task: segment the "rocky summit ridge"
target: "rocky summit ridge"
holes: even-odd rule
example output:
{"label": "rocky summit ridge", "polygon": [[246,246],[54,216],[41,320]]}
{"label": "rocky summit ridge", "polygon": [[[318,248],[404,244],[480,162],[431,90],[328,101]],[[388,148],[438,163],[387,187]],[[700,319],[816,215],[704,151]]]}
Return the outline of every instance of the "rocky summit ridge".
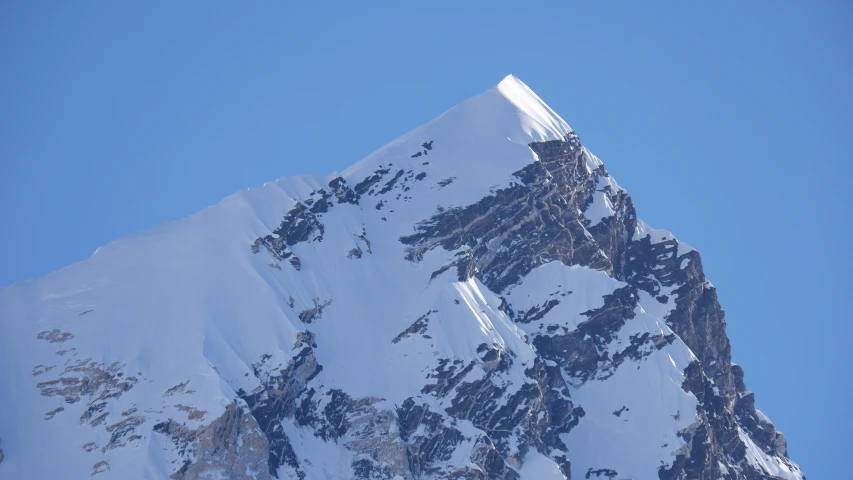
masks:
{"label": "rocky summit ridge", "polygon": [[799,467],[789,459],[785,439],[757,408],[740,367],[732,363],[725,318],[714,287],[705,278],[699,253],[664,230],[653,229],[640,220],[630,197],[558,115],[516,77],[511,77],[391,143],[339,174],[287,178],[236,194],[188,218],[107,244],[86,260],[39,279],[0,289],[0,478],[345,479],[804,479]]}

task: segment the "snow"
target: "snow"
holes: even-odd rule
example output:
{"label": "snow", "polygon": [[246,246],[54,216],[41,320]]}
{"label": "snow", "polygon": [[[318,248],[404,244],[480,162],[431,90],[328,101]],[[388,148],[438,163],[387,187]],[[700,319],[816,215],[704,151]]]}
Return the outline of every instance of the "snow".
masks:
{"label": "snow", "polygon": [[643,291],[638,292],[640,299],[640,310],[658,319],[665,320],[671,311],[675,309],[678,296],[675,292],[678,288],[677,284],[669,287],[664,286],[660,286],[660,290],[657,296],[668,296],[667,304],[661,303],[653,296],[647,292]]}
{"label": "snow", "polygon": [[579,324],[589,319],[580,313],[599,308],[604,305],[603,297],[627,284],[609,277],[606,273],[581,266],[566,266],[560,262],[554,261],[540,266],[529,273],[520,284],[512,288],[505,296],[518,311],[528,311],[534,307],[545,305],[550,300],[560,301],[542,320],[519,324],[520,328],[530,335],[541,333],[549,325],[558,325],[571,331],[576,329]]}
{"label": "snow", "polygon": [[615,182],[609,177],[599,176],[596,191],[592,196],[593,200],[587,207],[583,214],[590,220],[589,227],[595,226],[605,218],[612,217],[615,213],[613,205],[610,199],[610,195],[604,187],[611,186],[615,186]]}
{"label": "snow", "polygon": [[588,150],[589,149],[584,149],[584,158],[588,174],[591,173],[595,170],[604,165],[602,161]]}
{"label": "snow", "polygon": [[557,479],[565,479],[558,465],[553,460],[533,449],[531,449],[524,458],[521,468],[518,472],[522,480]]}
{"label": "snow", "polygon": [[[560,435],[572,454],[572,478],[582,478],[590,468],[594,470],[606,468],[618,471],[621,478],[650,478],[661,464],[670,465],[684,444],[678,433],[697,421],[695,397],[681,388],[683,372],[690,360],[689,349],[679,340],[674,344],[653,352],[636,367],[632,364],[622,366],[606,381],[590,381],[571,391],[572,400],[584,409],[586,416],[570,433]],[[624,407],[629,409],[618,416],[613,413]]]}
{"label": "snow", "polygon": [[531,90],[515,76],[509,75],[497,85],[496,90],[518,109],[519,122],[526,135],[539,141],[561,139],[572,130],[562,119]]}
{"label": "snow", "polygon": [[[351,187],[380,166],[428,174],[423,181],[411,183],[412,202],[397,201],[388,193],[392,207],[380,212],[367,205],[336,204],[324,217],[324,241],[298,244],[292,250],[305,261],[299,273],[285,263],[279,271],[268,266],[277,262],[264,251],[254,255],[249,248],[255,238],[270,233],[294,204],[336,177],[303,176],[279,180],[236,194],[192,216],[103,246],[91,258],[33,282],[20,283],[0,291],[3,312],[0,358],[4,365],[21,365],[1,372],[0,397],[24,401],[0,412],[0,436],[6,456],[3,466],[13,476],[24,467],[25,452],[50,450],[71,463],[44,463],[38,467],[38,475],[54,476],[68,470],[91,470],[91,460],[80,455],[83,440],[78,421],[86,401],[68,405],[50,421],[41,420],[42,414],[62,404],[58,398],[39,396],[34,383],[55,378],[67,360],[53,354],[60,346],[36,340],[37,333],[55,328],[73,334],[74,358],[90,357],[107,365],[117,361],[128,374],[141,372],[144,379],[116,400],[110,411],[148,405],[147,428],[168,415],[159,408],[166,390],[187,380],[192,393],[165,402],[190,403],[215,419],[240,388],[250,392],[260,384],[251,371],[262,355],[271,355],[270,362],[284,365],[293,354],[296,334],[307,327],[297,319],[301,310],[312,307],[315,299],[333,301],[309,328],[317,337],[316,360],[326,367],[317,379],[328,388],[340,388],[355,396],[380,396],[391,403],[420,393],[423,376],[443,357],[479,359],[476,349],[480,343],[501,345],[528,359],[534,355],[519,329],[495,307],[500,302],[477,281],[457,284],[452,270],[430,282],[430,274],[451,260],[447,251],[432,251],[418,265],[407,261],[398,237],[411,232],[412,219],[428,217],[438,204],[468,205],[498,185],[508,185],[515,171],[536,160],[528,142],[560,138],[571,129],[520,81],[510,76],[498,86],[455,107],[440,118],[400,138],[342,173]],[[395,345],[389,340],[431,309],[430,341],[421,338]],[[146,456],[119,455],[114,449],[109,474],[147,470]],[[375,252],[353,261],[342,254],[355,246],[354,236],[365,230]],[[35,379],[30,373],[37,363],[59,367]],[[412,158],[426,140],[435,142],[428,155]],[[439,192],[435,182],[452,175],[457,179]],[[143,439],[143,449],[154,452],[155,436]],[[490,158],[486,169],[472,158]],[[106,441],[102,432],[96,440],[100,446]],[[85,428],[86,434],[104,431]],[[114,412],[107,420],[118,421]]]}
{"label": "snow", "polygon": [[648,236],[652,244],[675,240],[678,244],[678,256],[680,256],[695,250],[694,248],[682,242],[678,241],[670,231],[661,229],[655,229],[649,226],[643,220],[638,220],[636,229],[632,237],[632,240],[638,240]]}
{"label": "snow", "polygon": [[801,480],[802,478],[799,472],[791,468],[783,461],[777,457],[768,455],[762,451],[746,433],[738,426],[738,434],[740,438],[746,445],[746,458],[750,465],[758,469],[780,478],[787,480]]}
{"label": "snow", "polygon": [[[354,455],[340,444],[333,442],[325,442],[321,438],[314,436],[313,431],[298,427],[289,422],[283,422],[282,427],[286,435],[291,441],[291,445],[297,458],[310,458],[310,463],[302,461],[302,467],[306,470],[307,478],[314,478],[321,479],[325,478],[334,479],[352,478],[351,466]],[[285,475],[281,478],[289,478]]]}
{"label": "snow", "polygon": [[[424,169],[433,182],[454,176],[458,179],[442,191],[445,195],[438,197],[436,203],[442,203],[451,189],[455,205],[467,205],[485,196],[490,188],[506,186],[513,180],[512,174],[537,159],[527,144],[535,141],[560,140],[572,129],[517,78],[509,75],[497,86],[454,107],[437,118],[391,142],[344,171],[342,175],[352,185],[374,171],[380,166],[393,162],[392,168],[419,169],[426,160],[430,164]],[[426,155],[411,158],[417,152],[423,152],[422,142],[435,141],[434,148]],[[488,159],[488,165],[483,165],[476,159]],[[327,182],[338,175],[334,174],[326,178]]]}

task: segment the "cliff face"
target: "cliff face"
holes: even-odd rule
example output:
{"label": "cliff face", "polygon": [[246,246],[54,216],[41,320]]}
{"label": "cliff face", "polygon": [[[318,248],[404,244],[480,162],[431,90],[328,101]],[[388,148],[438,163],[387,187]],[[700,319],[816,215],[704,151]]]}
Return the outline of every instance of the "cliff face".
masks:
{"label": "cliff face", "polygon": [[[723,313],[712,285],[704,278],[700,254],[665,230],[654,230],[638,219],[632,200],[568,126],[519,80],[512,77],[394,142],[339,175],[286,179],[234,196],[186,220],[108,245],[87,261],[38,280],[0,291],[2,360],[28,367],[0,374],[0,396],[16,403],[0,411],[0,431],[14,432],[15,455],[0,466],[0,477],[81,472],[102,477],[197,478],[463,478],[802,479],[800,469],[788,459],[784,438],[756,407],[738,366],[732,364]],[[57,463],[35,462],[45,447],[57,452]]]}
{"label": "cliff face", "polygon": [[[467,247],[469,260],[457,269],[461,281],[474,275],[493,291],[502,293],[537,267],[553,261],[600,270],[628,285],[607,298],[601,310],[588,312],[589,319],[570,332],[531,332],[531,340],[540,357],[558,364],[580,382],[608,376],[625,361],[638,361],[654,347],[658,349],[678,338],[697,356],[688,366],[682,388],[696,396],[698,422],[679,433],[687,444],[672,465],[659,468],[659,478],[761,478],[798,469],[787,457],[786,442],[765,417],[754,409],[754,395],[744,387],[742,368],[732,364],[723,311],[718,302],[715,289],[704,277],[700,255],[690,247],[683,247],[670,233],[653,231],[639,222],[630,197],[611,178],[602,165],[583,148],[573,131],[562,140],[529,144],[539,159],[515,174],[523,183],[501,191],[467,207],[440,213],[417,225],[418,233],[400,239],[411,247],[411,257],[419,258],[426,249],[440,246],[450,251]],[[669,311],[662,317],[672,333],[645,334],[631,337],[629,347],[612,356],[607,349],[625,323],[634,319],[640,291],[647,293]],[[502,304],[507,314],[522,325],[545,317],[560,301],[554,300],[520,315],[506,301]],[[754,467],[746,452],[757,446],[766,455],[777,456],[781,465],[776,472]],[[610,216],[591,220],[583,214],[603,199]]]}

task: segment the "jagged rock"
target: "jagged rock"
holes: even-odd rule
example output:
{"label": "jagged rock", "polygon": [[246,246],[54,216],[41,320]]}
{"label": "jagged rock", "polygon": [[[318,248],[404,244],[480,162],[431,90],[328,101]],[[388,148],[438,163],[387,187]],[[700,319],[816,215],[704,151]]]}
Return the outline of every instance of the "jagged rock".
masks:
{"label": "jagged rock", "polygon": [[106,461],[102,460],[93,465],[93,470],[91,474],[93,477],[106,472],[110,470],[110,464]]}
{"label": "jagged rock", "polygon": [[[379,168],[372,174],[360,182],[355,186],[355,192],[361,195],[369,192],[372,187],[381,181],[382,177],[386,174],[390,172],[390,169],[384,168]],[[368,193],[372,195],[372,192]]]}
{"label": "jagged rock", "polygon": [[52,419],[55,415],[64,410],[64,407],[58,407],[55,409],[45,413],[44,420],[48,420]]}
{"label": "jagged rock", "polygon": [[66,367],[61,376],[56,379],[37,383],[37,387],[40,391],[41,395],[50,397],[57,396],[63,397],[66,403],[75,403],[85,396],[90,397],[90,405],[105,399],[120,397],[123,393],[131,389],[139,380],[134,376],[125,376],[121,370],[123,366],[115,362],[108,366],[97,363],[90,358],[86,359],[77,361]]}
{"label": "jagged rock", "polygon": [[307,309],[303,310],[299,315],[299,319],[304,323],[309,324],[313,322],[322,318],[323,310],[331,304],[332,300],[319,301],[319,299],[313,299],[314,307]]}
{"label": "jagged rock", "polygon": [[37,335],[37,339],[46,341],[50,343],[63,343],[73,338],[73,334],[66,332],[62,332],[58,329],[54,329],[51,331],[45,331],[41,332]]}
{"label": "jagged rock", "polygon": [[432,337],[425,335],[429,321],[429,314],[434,312],[432,310],[415,320],[412,325],[392,339],[392,343],[398,343],[405,338],[410,337],[408,336],[419,334],[428,339]]}
{"label": "jagged rock", "polygon": [[189,383],[189,379],[171,387],[165,391],[164,396],[170,397],[171,396],[176,396],[193,393],[195,391],[186,388]]}
{"label": "jagged rock", "polygon": [[329,182],[328,186],[332,189],[338,203],[348,203],[358,205],[359,194],[357,193],[346,184],[346,180],[342,177],[338,177]]}
{"label": "jagged rock", "polygon": [[243,479],[267,480],[271,479],[267,466],[267,458],[269,454],[269,445],[253,416],[236,404],[229,404],[221,416],[208,425],[195,429],[190,429],[183,425],[172,420],[155,425],[155,432],[168,436],[180,450],[185,460],[181,468],[169,477],[176,480],[190,480],[210,478],[223,475],[227,478],[236,480]]}
{"label": "jagged rock", "polygon": [[286,369],[280,370],[276,376],[265,363],[268,358],[264,358],[253,366],[255,375],[263,380],[263,388],[254,393],[240,392],[248,407],[268,442],[268,470],[274,477],[282,466],[286,466],[296,475],[303,479],[305,473],[299,469],[299,461],[294,454],[288,437],[280,427],[280,422],[286,419],[294,418],[298,412],[303,419],[309,414],[305,411],[310,408],[310,393],[307,399],[297,404],[297,398],[306,393],[306,384],[322,371],[322,366],[317,363],[311,346],[306,346],[294,357],[289,362]]}
{"label": "jagged rock", "polygon": [[124,446],[135,437],[131,434],[136,431],[137,427],[145,422],[145,417],[139,416],[130,416],[119,421],[119,422],[106,426],[106,431],[110,434],[110,438],[108,442],[102,449],[104,453],[112,449]]}

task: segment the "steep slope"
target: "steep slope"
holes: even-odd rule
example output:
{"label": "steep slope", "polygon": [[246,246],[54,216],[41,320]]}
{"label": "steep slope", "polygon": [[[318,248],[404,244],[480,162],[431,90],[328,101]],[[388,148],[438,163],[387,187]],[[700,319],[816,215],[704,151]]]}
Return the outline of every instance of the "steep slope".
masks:
{"label": "steep slope", "polygon": [[699,254],[666,231],[652,229],[638,219],[630,198],[564,122],[520,81],[510,75],[496,87],[461,104],[337,175],[284,179],[236,194],[189,218],[108,244],[87,260],[40,279],[0,290],[0,399],[0,478],[384,478],[462,478],[801,479],[799,468],[787,458],[785,440],[756,408],[740,368],[731,363],[724,317],[712,285],[705,279]]}

